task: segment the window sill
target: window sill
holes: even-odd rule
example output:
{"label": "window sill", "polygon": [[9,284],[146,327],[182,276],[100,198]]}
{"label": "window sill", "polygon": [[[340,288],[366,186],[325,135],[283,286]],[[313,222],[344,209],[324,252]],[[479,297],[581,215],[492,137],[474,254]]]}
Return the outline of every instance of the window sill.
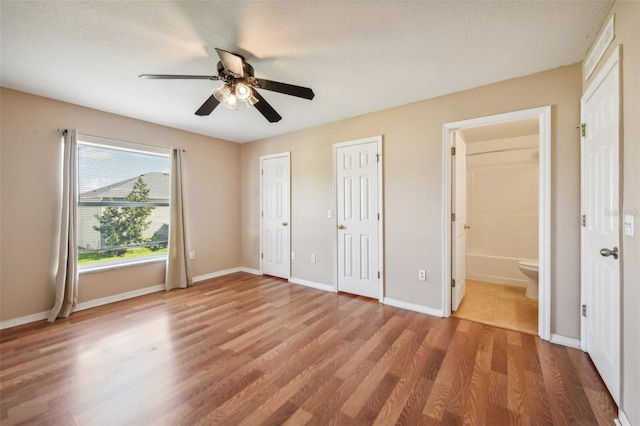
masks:
{"label": "window sill", "polygon": [[166,254],[156,256],[143,258],[137,260],[110,262],[107,264],[101,264],[82,266],[79,267],[79,275],[90,273],[100,272],[104,271],[113,270],[154,263],[166,262],[167,256]]}

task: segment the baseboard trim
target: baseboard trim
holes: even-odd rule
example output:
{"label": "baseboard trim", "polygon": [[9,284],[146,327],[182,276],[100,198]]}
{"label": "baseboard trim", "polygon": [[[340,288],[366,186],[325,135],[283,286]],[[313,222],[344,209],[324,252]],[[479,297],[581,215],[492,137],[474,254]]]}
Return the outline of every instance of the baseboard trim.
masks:
{"label": "baseboard trim", "polygon": [[431,308],[421,305],[414,304],[385,297],[383,300],[383,304],[392,306],[400,308],[433,316],[444,317],[443,310]]}
{"label": "baseboard trim", "polygon": [[218,271],[211,273],[210,273],[192,277],[193,283],[195,283],[208,280],[226,275],[242,271],[242,268],[238,267],[237,268],[233,268],[225,270]]}
{"label": "baseboard trim", "polygon": [[[108,304],[133,298],[165,290],[165,285],[163,284],[152,286],[128,292],[102,298],[80,303],[75,308],[74,312],[80,311]],[[0,330],[48,319],[49,311],[47,311],[18,318],[5,321],[0,324]]]}
{"label": "baseboard trim", "polygon": [[614,423],[618,426],[631,426],[631,422],[630,421],[622,409],[619,408],[618,415],[618,419],[614,419]]}
{"label": "baseboard trim", "polygon": [[193,277],[193,282],[195,283],[212,279],[238,272],[243,272],[252,274],[257,275],[262,275],[260,271],[255,269],[243,267],[238,267],[229,269],[201,275]]}
{"label": "baseboard trim", "polygon": [[[157,285],[119,294],[89,301],[77,304],[75,311],[79,311],[133,298],[165,290],[165,284]],[[46,311],[0,322],[0,330],[1,330],[39,321],[47,319],[50,311]],[[193,277],[194,283],[238,272],[244,272],[257,275],[261,275],[260,271],[254,269],[242,267],[229,269]]]}
{"label": "baseboard trim", "polygon": [[260,270],[251,268],[243,267],[237,268],[242,272],[248,273],[256,275],[262,275],[262,273]]}
{"label": "baseboard trim", "polygon": [[305,280],[291,277],[293,278],[289,278],[289,282],[295,284],[304,286],[312,288],[329,292],[337,292],[335,287],[328,285]]}
{"label": "baseboard trim", "polygon": [[580,339],[564,336],[552,333],[551,335],[550,342],[561,345],[578,349],[581,349],[581,344]]}
{"label": "baseboard trim", "polygon": [[44,320],[48,318],[49,311],[45,311],[47,312],[42,312],[21,317],[0,322],[0,330],[2,330],[30,323],[39,321]]}
{"label": "baseboard trim", "polygon": [[80,303],[76,307],[74,312],[80,311],[96,307],[129,299],[142,296],[153,293],[163,291],[165,290],[165,284],[160,284],[158,285],[152,286],[119,294],[89,301]]}

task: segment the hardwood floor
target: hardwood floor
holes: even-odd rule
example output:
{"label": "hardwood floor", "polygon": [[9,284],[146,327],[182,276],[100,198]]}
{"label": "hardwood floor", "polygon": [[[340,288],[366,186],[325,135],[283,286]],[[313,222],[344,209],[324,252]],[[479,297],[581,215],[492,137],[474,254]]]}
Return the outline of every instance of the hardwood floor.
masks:
{"label": "hardwood floor", "polygon": [[501,425],[513,424],[566,425],[612,424],[617,410],[586,354],[579,351],[541,341],[535,336],[455,318],[442,319],[379,304],[373,299],[317,291],[273,278],[237,273],[181,290],[154,294],[76,313],[52,324],[41,322],[1,331],[0,341],[0,424],[103,425],[173,425],[218,424],[267,425],[444,424]]}

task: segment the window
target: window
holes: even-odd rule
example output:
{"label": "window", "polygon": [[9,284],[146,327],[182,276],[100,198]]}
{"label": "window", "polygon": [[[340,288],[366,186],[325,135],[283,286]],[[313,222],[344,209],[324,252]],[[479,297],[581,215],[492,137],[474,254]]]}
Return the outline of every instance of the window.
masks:
{"label": "window", "polygon": [[170,165],[169,150],[79,135],[78,142],[78,234],[77,239],[79,268],[85,269],[129,263],[166,257],[168,241],[170,185]]}

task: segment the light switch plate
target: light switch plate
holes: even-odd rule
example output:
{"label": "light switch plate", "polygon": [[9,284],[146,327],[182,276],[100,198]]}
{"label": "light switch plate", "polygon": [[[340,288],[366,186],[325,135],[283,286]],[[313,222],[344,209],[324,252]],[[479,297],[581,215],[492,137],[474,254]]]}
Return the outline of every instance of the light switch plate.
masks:
{"label": "light switch plate", "polygon": [[623,229],[624,235],[629,236],[635,236],[635,215],[633,214],[625,214],[624,217],[623,225]]}

